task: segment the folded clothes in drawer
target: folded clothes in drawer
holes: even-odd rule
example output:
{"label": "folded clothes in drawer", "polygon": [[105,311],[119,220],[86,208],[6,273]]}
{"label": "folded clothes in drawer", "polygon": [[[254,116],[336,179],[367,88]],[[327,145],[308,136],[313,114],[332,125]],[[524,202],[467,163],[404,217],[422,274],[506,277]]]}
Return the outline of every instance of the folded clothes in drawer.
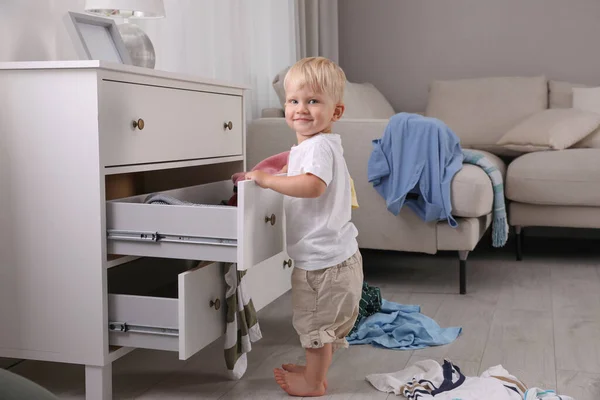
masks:
{"label": "folded clothes in drawer", "polygon": [[[144,203],[149,204],[175,205],[194,206],[210,206],[212,205],[194,203],[176,198],[174,197],[165,195],[165,194],[158,193],[150,195],[145,199]],[[221,207],[227,205],[222,203],[227,201],[226,200],[222,200],[220,204]]]}
{"label": "folded clothes in drawer", "polygon": [[148,195],[143,195],[108,201],[106,214],[107,228],[107,248],[109,254],[188,259],[199,259],[212,261],[237,263],[238,269],[245,270],[283,251],[283,196],[273,191],[261,188],[252,180],[238,183],[238,207],[218,205],[232,193],[233,185],[230,180],[214,183],[184,188]]}

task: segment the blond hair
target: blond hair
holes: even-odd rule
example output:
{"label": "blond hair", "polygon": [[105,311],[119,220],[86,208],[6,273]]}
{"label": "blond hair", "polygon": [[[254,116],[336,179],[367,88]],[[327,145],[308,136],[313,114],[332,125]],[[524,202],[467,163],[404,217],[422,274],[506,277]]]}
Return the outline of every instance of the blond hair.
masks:
{"label": "blond hair", "polygon": [[313,91],[326,94],[330,96],[336,104],[341,104],[343,100],[344,91],[346,80],[345,72],[334,62],[324,57],[308,57],[299,61],[292,66],[287,73],[284,79],[284,88],[287,88],[289,84],[293,84],[300,88],[307,86]]}

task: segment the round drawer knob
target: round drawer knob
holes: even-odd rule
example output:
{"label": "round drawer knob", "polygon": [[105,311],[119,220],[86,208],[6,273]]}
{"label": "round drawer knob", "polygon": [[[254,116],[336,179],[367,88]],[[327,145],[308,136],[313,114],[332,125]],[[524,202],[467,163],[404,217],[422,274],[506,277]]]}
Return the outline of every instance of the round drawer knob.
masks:
{"label": "round drawer knob", "polygon": [[276,216],[273,214],[272,213],[270,217],[266,216],[265,219],[265,223],[269,223],[270,222],[272,226],[274,226],[276,222]]}
{"label": "round drawer knob", "polygon": [[225,122],[224,124],[224,128],[225,130],[227,129],[232,130],[233,126],[233,124],[230,120],[229,122]]}
{"label": "round drawer knob", "polygon": [[136,121],[134,120],[132,124],[134,129],[137,128],[140,130],[143,130],[145,125],[145,124],[144,120],[140,118]]}
{"label": "round drawer knob", "polygon": [[215,300],[211,300],[210,303],[210,307],[213,308],[214,306],[215,310],[219,310],[221,306],[220,298],[219,300],[218,298]]}
{"label": "round drawer knob", "polygon": [[286,260],[284,260],[283,265],[284,270],[286,267],[286,266],[290,268],[292,267],[292,260],[290,259]]}

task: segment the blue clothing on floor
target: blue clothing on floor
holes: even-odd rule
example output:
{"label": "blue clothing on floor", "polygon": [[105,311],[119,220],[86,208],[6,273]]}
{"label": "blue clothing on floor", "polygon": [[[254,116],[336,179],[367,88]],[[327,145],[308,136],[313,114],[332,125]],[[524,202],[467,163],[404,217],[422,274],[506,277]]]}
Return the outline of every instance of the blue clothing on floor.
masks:
{"label": "blue clothing on floor", "polygon": [[[451,180],[462,167],[463,157],[459,139],[441,120],[408,113],[400,113],[391,117],[382,138],[373,140],[373,148],[368,164],[368,179],[380,195],[386,200],[387,208],[393,215],[398,215],[404,203],[426,222],[436,221],[446,219],[451,227],[456,227],[457,223],[451,214],[452,209],[450,191]],[[416,199],[406,197],[410,192],[417,195]]]}
{"label": "blue clothing on floor", "polygon": [[443,345],[453,342],[460,334],[463,328],[457,327],[441,328],[434,320],[420,313],[420,305],[404,305],[388,301],[383,298],[380,312],[363,319],[359,324],[358,329],[347,337],[349,345],[362,344],[372,344],[377,347],[382,347],[391,349],[412,350],[433,346]]}

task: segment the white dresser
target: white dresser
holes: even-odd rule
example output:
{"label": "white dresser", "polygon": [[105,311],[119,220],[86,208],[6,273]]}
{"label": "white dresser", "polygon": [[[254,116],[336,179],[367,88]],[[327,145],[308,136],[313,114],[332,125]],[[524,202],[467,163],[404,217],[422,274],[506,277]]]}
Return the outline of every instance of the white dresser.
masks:
{"label": "white dresser", "polygon": [[[290,289],[291,263],[284,251],[283,198],[277,193],[259,188],[252,182],[240,182],[237,207],[220,205],[234,194],[230,174],[245,170],[245,87],[136,67],[93,61],[0,63],[0,339],[0,357],[41,360],[86,365],[86,399],[112,399],[111,363],[135,348],[159,349],[178,352],[180,360],[189,358],[225,332],[224,263],[231,262],[248,271],[246,280],[257,311]],[[158,192],[192,204],[171,205],[146,203],[147,194]]]}

